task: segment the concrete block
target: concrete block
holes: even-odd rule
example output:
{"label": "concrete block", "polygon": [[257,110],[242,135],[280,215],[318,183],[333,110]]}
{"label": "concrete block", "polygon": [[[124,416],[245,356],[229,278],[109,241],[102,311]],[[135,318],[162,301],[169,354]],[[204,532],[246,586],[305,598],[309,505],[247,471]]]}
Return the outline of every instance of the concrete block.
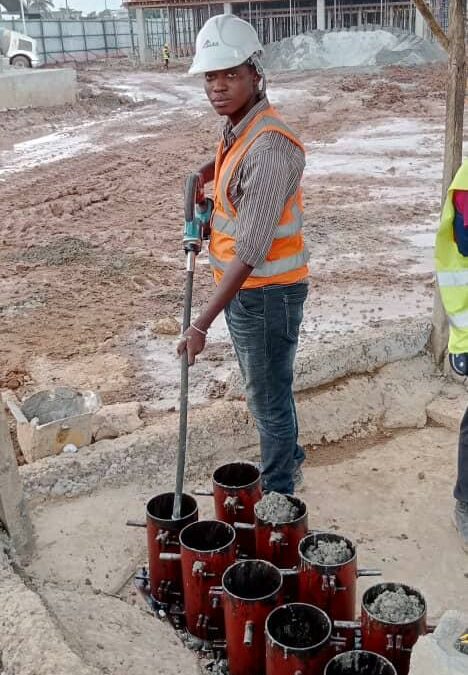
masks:
{"label": "concrete block", "polygon": [[410,675],[466,675],[468,671],[468,655],[462,654],[455,649],[454,644],[457,638],[463,633],[468,631],[468,614],[455,611],[447,611],[442,617],[434,633],[420,638],[413,649],[411,660]]}
{"label": "concrete block", "polygon": [[58,388],[53,391],[45,391],[35,394],[24,401],[20,408],[12,399],[8,399],[8,405],[17,423],[17,436],[19,444],[26,461],[30,463],[48,456],[60,453],[66,445],[71,444],[79,448],[90,444],[92,439],[92,430],[93,416],[100,407],[100,398],[93,392],[79,392],[66,388]]}
{"label": "concrete block", "polygon": [[125,434],[133,433],[144,425],[144,421],[139,417],[141,410],[141,405],[137,402],[131,402],[129,403],[121,403],[105,406],[95,414],[93,420],[92,433],[95,440],[110,439],[116,438]]}
{"label": "concrete block", "polygon": [[77,81],[75,69],[66,68],[46,70],[24,69],[10,68],[0,74],[0,110],[30,107],[47,107],[75,103],[77,94]]}
{"label": "concrete block", "polygon": [[0,401],[0,521],[7,531],[19,555],[26,556],[30,553],[32,546],[32,526],[27,511],[23,493],[23,487],[9,430],[4,404]]}
{"label": "concrete block", "polygon": [[457,432],[459,431],[461,420],[466,410],[467,406],[466,396],[453,399],[441,396],[433,400],[427,407],[427,416],[434,422],[450,430]]}
{"label": "concrete block", "polygon": [[389,364],[380,369],[375,378],[377,386],[381,389],[383,397],[384,416],[382,420],[382,426],[389,429],[408,428],[423,428],[427,421],[426,407],[440,391],[441,382],[434,370],[434,365],[430,356],[421,356],[411,360]]}

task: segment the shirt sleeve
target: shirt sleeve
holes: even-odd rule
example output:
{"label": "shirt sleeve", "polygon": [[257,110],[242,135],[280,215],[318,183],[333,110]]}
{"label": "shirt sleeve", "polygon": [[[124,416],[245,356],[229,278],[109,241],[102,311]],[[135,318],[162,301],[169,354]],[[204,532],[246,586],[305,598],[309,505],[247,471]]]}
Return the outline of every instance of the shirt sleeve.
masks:
{"label": "shirt sleeve", "polygon": [[257,267],[263,263],[272,244],[276,226],[279,222],[284,209],[291,181],[291,172],[290,163],[284,153],[275,148],[264,148],[248,154],[244,161],[241,184],[242,194],[237,210],[236,252],[241,261],[253,267]]}

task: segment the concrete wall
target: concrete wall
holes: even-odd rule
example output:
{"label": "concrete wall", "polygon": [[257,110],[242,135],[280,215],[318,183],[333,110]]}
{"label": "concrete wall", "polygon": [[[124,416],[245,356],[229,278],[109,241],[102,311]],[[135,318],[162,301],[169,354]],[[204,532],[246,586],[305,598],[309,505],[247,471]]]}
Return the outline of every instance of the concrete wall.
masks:
{"label": "concrete wall", "polygon": [[30,107],[51,106],[61,105],[75,102],[77,94],[76,70],[72,69],[38,70],[31,70],[10,68],[0,74],[0,110]]}

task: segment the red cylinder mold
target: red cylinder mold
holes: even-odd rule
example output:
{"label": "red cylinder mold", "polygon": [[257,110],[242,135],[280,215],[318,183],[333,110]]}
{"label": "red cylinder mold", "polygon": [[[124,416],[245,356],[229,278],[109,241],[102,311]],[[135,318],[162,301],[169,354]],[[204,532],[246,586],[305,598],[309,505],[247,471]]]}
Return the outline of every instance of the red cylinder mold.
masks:
{"label": "red cylinder mold", "polygon": [[[234,462],[218,467],[213,474],[213,489],[216,519],[233,525],[237,523],[254,523],[254,504],[261,499],[262,495],[260,472],[253,464],[245,462]],[[240,555],[255,556],[255,537],[253,529],[238,529],[237,534],[238,548]]]}
{"label": "red cylinder mold", "polygon": [[163,605],[182,604],[182,594],[183,590],[181,566],[179,554],[180,550],[179,537],[180,531],[188,524],[198,520],[198,504],[192,496],[183,493],[180,519],[172,520],[174,493],[170,492],[158,495],[149,500],[146,507],[146,521],[150,584],[150,592],[153,600]]}
{"label": "red cylinder mold", "polygon": [[226,632],[227,652],[230,675],[265,675],[265,624],[267,616],[277,604],[282,585],[281,572],[269,562],[258,560],[244,560],[236,563],[227,569],[222,579],[223,593],[223,602]]}
{"label": "red cylinder mold", "polygon": [[[324,610],[333,621],[354,621],[356,610],[357,578],[361,576],[379,576],[381,571],[366,569],[358,570],[356,548],[350,540],[343,536],[334,533],[322,532],[316,532],[308,535],[300,542],[299,547],[300,564],[298,582],[298,597],[299,601],[312,604]],[[311,546],[317,545],[319,541],[334,542],[345,542],[351,554],[348,560],[340,564],[328,565],[312,562],[306,556],[307,549]],[[348,637],[352,637],[351,632]]]}
{"label": "red cylinder mold", "polygon": [[277,608],[271,612],[266,621],[266,675],[323,675],[324,667],[332,655],[330,639],[332,627],[329,617],[320,609],[311,605],[300,603],[291,603]]}
{"label": "red cylinder mold", "polygon": [[324,675],[398,675],[393,665],[384,657],[375,653],[361,650],[353,650],[336,656],[330,661],[325,669]]}
{"label": "red cylinder mold", "polygon": [[255,530],[257,558],[266,560],[281,568],[292,568],[297,566],[299,562],[298,546],[303,537],[307,534],[308,526],[307,504],[296,497],[287,495],[288,500],[294,504],[299,510],[299,514],[293,521],[275,523],[269,522],[259,517],[255,507]]}
{"label": "red cylinder mold", "polygon": [[[409,671],[411,651],[419,636],[426,633],[426,621],[427,609],[425,599],[419,591],[403,584],[393,583],[380,583],[368,589],[363,596],[361,613],[362,629],[362,648],[379,654],[386,657],[394,666],[399,675],[407,675]],[[422,608],[420,615],[414,620],[400,623],[393,623],[381,620],[371,612],[370,605],[385,591],[395,591],[402,587],[406,593],[417,597],[421,604]]]}
{"label": "red cylinder mold", "polygon": [[[300,567],[298,581],[298,596],[300,601],[312,604],[324,610],[332,620],[353,621],[355,617],[356,599],[356,581],[358,575],[356,549],[350,540],[334,533],[317,532],[306,536],[299,544]],[[335,565],[327,565],[311,562],[306,556],[307,549],[311,546],[317,545],[319,541],[336,542],[345,541],[351,552],[351,556],[346,562]]]}
{"label": "red cylinder mold", "polygon": [[208,640],[220,639],[224,637],[224,622],[223,611],[219,598],[210,593],[211,588],[220,585],[223,573],[229,566],[235,562],[236,552],[236,537],[234,528],[230,525],[216,520],[207,520],[190,524],[181,531],[180,536],[182,573],[185,603],[186,623],[189,633],[201,639]]}

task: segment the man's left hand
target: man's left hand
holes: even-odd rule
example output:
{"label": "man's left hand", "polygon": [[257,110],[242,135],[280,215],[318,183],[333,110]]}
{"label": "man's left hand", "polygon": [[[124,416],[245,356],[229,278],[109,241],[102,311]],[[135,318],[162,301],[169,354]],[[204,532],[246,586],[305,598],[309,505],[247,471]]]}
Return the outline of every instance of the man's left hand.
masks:
{"label": "man's left hand", "polygon": [[192,327],[191,325],[184,333],[177,347],[177,352],[180,357],[186,350],[188,355],[188,365],[190,366],[194,365],[196,356],[202,352],[205,347],[206,341],[206,336]]}

